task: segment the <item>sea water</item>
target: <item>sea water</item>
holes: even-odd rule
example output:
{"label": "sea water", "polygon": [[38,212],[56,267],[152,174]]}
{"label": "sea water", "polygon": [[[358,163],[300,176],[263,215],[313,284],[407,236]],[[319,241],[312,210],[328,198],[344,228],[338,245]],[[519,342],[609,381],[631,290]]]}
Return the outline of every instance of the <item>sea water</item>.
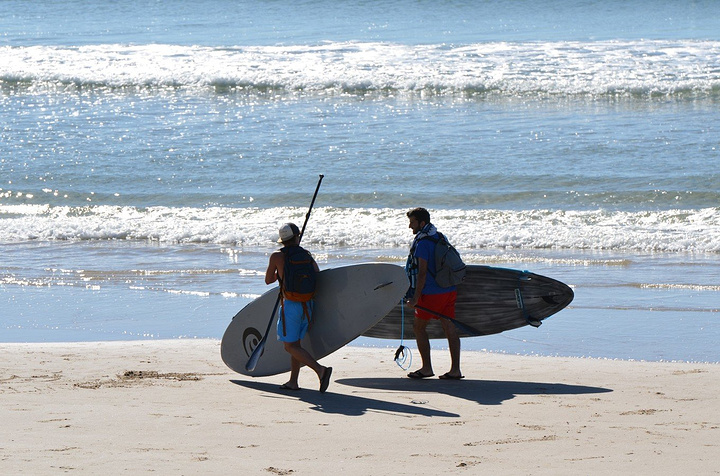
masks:
{"label": "sea water", "polygon": [[[3,1],[0,22],[0,342],[82,341],[179,338],[220,338],[236,311],[267,290],[262,277],[280,224],[290,220],[302,226],[320,173],[325,176],[303,240],[324,268],[371,261],[403,263],[412,237],[404,213],[422,205],[470,263],[525,269],[566,282],[576,291],[574,303],[536,328],[527,327],[492,336],[463,340],[463,349],[529,354],[652,360],[720,361],[720,8],[715,1],[483,1],[277,1],[207,0],[160,2],[79,0],[71,1]],[[401,341],[360,338],[352,344],[395,347]]]}

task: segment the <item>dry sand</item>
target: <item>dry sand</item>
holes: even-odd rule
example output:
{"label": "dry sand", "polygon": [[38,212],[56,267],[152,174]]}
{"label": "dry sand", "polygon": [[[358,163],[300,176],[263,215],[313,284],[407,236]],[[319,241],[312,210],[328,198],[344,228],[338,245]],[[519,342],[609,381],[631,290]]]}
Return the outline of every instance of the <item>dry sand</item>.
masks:
{"label": "dry sand", "polygon": [[[302,370],[300,392],[279,390],[287,375],[253,379],[233,373],[220,360],[219,341],[211,340],[156,341],[54,344],[0,344],[0,474],[279,474],[294,475],[481,474],[720,474],[720,364],[652,363],[565,358],[527,357],[471,352],[463,353],[463,381],[411,380],[393,361],[394,349],[344,348],[322,361],[334,367],[333,380],[327,393],[319,394],[317,379],[309,369]],[[448,365],[447,351],[434,351],[435,372],[443,373]]]}

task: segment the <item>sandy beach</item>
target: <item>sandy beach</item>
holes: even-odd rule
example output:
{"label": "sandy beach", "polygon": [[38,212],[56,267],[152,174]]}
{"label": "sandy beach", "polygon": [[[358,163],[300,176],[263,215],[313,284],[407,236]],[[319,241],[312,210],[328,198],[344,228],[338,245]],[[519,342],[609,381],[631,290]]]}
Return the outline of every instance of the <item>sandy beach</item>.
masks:
{"label": "sandy beach", "polygon": [[[291,474],[295,475],[360,474],[720,474],[720,366],[716,364],[636,362],[546,357],[531,357],[472,352],[463,353],[463,381],[412,380],[393,362],[394,350],[347,347],[322,360],[335,368],[328,393],[319,394],[316,376],[305,368],[301,374],[302,391],[279,390],[287,375],[252,379],[233,373],[221,362],[217,340],[155,341],[51,344],[0,344],[0,403],[2,410],[0,469],[1,474]],[[436,374],[444,372],[448,362],[447,351],[434,352]]]}

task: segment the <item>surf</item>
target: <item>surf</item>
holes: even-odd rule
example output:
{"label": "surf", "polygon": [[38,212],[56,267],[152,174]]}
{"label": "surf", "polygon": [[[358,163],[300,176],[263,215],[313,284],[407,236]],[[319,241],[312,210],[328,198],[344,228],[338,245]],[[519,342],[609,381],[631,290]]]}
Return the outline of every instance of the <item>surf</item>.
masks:
{"label": "surf", "polygon": [[210,46],[166,44],[106,44],[75,46],[0,46],[0,83],[4,89],[47,90],[99,89],[172,88],[209,92],[235,91],[244,94],[263,95],[269,93],[354,95],[377,94],[489,96],[517,96],[670,97],[717,98],[720,94],[720,63],[717,55],[720,41],[700,40],[609,40],[605,41],[545,41],[418,45],[386,42],[330,41],[307,45],[251,46]]}

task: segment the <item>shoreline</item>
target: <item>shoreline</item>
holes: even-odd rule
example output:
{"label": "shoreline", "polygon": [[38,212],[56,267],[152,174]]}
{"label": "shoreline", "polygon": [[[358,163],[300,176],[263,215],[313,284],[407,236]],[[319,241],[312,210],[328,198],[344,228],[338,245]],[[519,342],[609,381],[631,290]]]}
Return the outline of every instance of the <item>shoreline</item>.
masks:
{"label": "shoreline", "polygon": [[[463,352],[464,381],[410,380],[394,361],[391,348],[346,347],[320,361],[335,368],[327,394],[319,394],[317,378],[307,369],[301,370],[299,393],[280,390],[286,374],[252,379],[232,372],[221,360],[219,339],[179,339],[175,340],[0,344],[0,401],[4,416],[0,455],[0,472],[10,474],[100,473],[225,474],[228,468],[250,474],[318,475],[340,470],[355,474],[416,474],[420,468],[429,473],[472,474],[479,470],[511,474],[565,474],[610,472],[720,474],[720,420],[716,410],[720,401],[720,365],[711,363],[634,361],[568,357],[523,356],[472,351]],[[444,372],[450,361],[446,350],[432,350],[436,376]]]}
{"label": "shoreline", "polygon": [[[470,348],[462,347],[462,353],[527,358],[553,358],[560,359],[639,363],[720,365],[720,360],[651,359],[585,355],[579,355],[547,354],[539,352],[526,352],[474,347]],[[0,342],[0,349],[4,346],[87,346],[99,345],[155,343],[161,346],[163,342],[171,343],[181,343],[207,341],[219,343],[221,339],[206,337],[172,337],[170,338],[158,338],[95,340],[71,341],[53,341],[19,342],[14,341]],[[389,342],[385,345],[379,345],[350,342],[345,347],[352,349],[365,349],[393,353],[401,343],[400,339],[396,340],[390,340],[374,339],[381,342]],[[447,353],[447,344],[445,339],[431,339],[432,352]],[[419,355],[414,347],[415,340],[407,340],[401,344],[411,346],[413,358],[420,359]],[[484,336],[485,339],[494,336]]]}

